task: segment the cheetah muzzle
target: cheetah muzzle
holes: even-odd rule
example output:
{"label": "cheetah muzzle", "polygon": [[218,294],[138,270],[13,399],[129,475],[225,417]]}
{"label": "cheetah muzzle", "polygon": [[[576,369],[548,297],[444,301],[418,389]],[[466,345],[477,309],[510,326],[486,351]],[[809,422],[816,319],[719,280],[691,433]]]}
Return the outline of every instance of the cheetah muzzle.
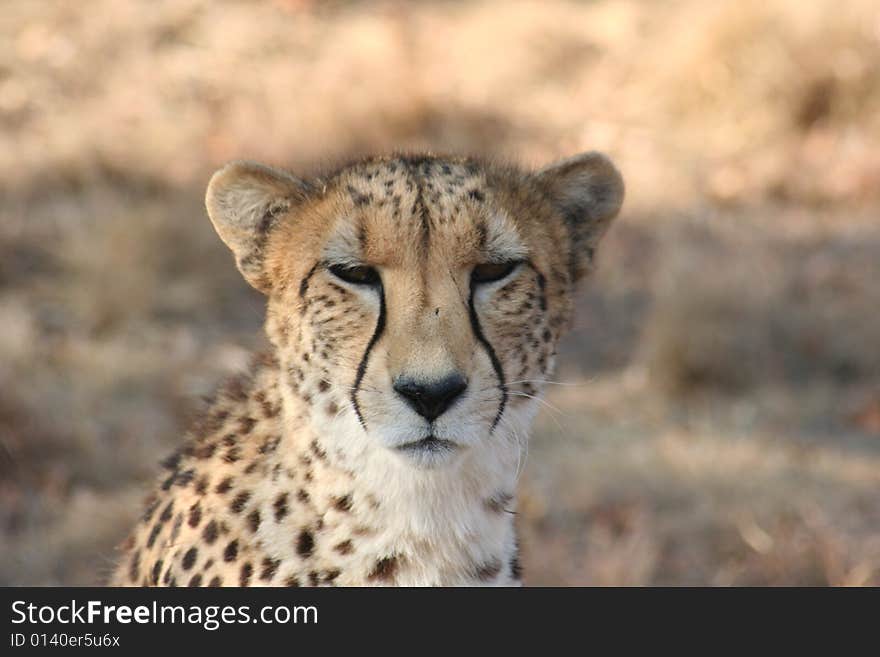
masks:
{"label": "cheetah muzzle", "polygon": [[165,470],[129,540],[111,582],[117,585],[215,586],[386,585],[515,585],[522,580],[514,522],[515,491],[536,406],[553,365],[558,341],[570,324],[575,286],[591,270],[596,246],[622,204],[624,183],[611,162],[599,153],[586,153],[533,172],[461,157],[395,156],[364,160],[312,181],[250,162],[233,162],[214,174],[205,202],[211,221],[249,283],[267,296],[266,332],[273,348],[255,359],[247,375],[228,382],[189,432],[180,451],[164,462]]}

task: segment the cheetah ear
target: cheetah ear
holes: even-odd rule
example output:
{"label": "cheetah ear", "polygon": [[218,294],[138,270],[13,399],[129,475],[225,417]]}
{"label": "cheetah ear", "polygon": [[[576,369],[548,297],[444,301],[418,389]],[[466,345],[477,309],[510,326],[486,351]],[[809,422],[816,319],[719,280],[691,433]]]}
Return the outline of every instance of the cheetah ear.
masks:
{"label": "cheetah ear", "polygon": [[205,202],[208,214],[219,236],[232,251],[239,269],[248,283],[262,292],[268,293],[270,285],[264,274],[263,259],[265,246],[270,233],[282,217],[305,198],[308,191],[307,184],[282,171],[248,161],[236,161],[228,164],[214,173],[208,185]]}
{"label": "cheetah ear", "polygon": [[622,177],[611,161],[603,154],[596,152],[588,152],[552,164],[537,172],[536,178],[547,192],[551,201],[562,216],[570,236],[571,252],[568,257],[572,278],[577,281],[589,270],[596,247],[613,219],[619,211],[624,197],[624,185]]}

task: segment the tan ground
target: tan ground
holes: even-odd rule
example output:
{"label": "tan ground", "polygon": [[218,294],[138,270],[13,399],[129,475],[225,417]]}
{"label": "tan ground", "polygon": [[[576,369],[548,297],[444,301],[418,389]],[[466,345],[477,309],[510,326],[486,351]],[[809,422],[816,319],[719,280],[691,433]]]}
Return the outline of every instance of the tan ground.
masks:
{"label": "tan ground", "polygon": [[187,415],[223,374],[242,366],[261,323],[262,301],[242,283],[200,206],[207,175],[225,160],[246,156],[297,169],[370,151],[424,147],[494,154],[533,164],[592,147],[611,153],[630,187],[625,211],[608,237],[597,276],[582,295],[577,330],[566,342],[559,375],[537,427],[521,492],[527,582],[534,584],[880,584],[880,8],[874,0],[778,0],[419,3],[136,1],[96,0],[86,3],[14,0],[0,14],[0,584],[89,584],[108,568],[158,459],[175,445]]}

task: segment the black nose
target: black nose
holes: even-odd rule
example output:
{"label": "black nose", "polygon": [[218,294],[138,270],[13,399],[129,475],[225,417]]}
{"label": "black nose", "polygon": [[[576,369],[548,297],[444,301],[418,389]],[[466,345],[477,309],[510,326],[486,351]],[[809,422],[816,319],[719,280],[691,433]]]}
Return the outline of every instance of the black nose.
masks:
{"label": "black nose", "polygon": [[430,381],[417,380],[406,377],[399,377],[395,380],[393,387],[415,411],[428,420],[433,421],[448,409],[467,387],[466,381],[458,373],[441,379]]}

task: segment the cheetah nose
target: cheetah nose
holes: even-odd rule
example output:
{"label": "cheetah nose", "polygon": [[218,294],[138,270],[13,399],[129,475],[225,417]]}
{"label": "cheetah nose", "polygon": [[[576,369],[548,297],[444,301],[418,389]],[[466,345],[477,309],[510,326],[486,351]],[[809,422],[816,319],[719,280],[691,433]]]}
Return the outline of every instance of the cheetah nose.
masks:
{"label": "cheetah nose", "polygon": [[465,379],[460,375],[456,373],[441,379],[425,381],[402,376],[396,378],[393,384],[394,389],[407,403],[413,409],[428,421],[432,421],[444,413],[465,390],[467,386]]}

